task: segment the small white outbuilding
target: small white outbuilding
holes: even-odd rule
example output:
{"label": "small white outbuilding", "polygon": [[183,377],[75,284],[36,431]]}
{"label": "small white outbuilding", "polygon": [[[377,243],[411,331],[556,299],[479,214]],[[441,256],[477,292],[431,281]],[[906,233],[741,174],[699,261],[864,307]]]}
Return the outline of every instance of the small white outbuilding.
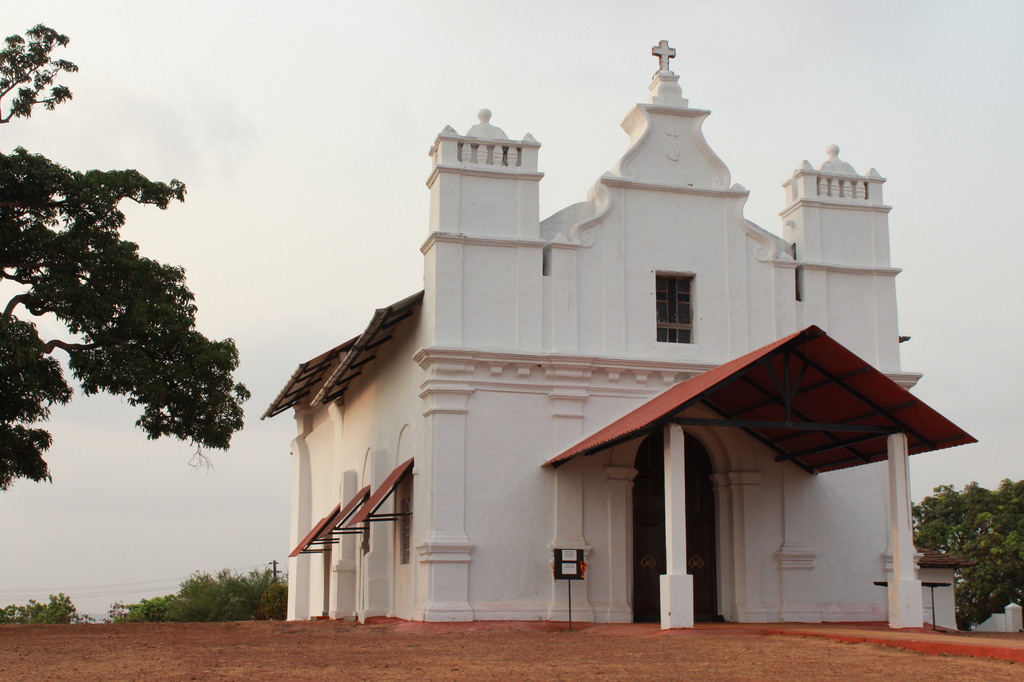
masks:
{"label": "small white outbuilding", "polygon": [[735,183],[700,131],[708,112],[690,107],[667,60],[675,54],[663,40],[648,102],[636,106],[622,122],[630,141],[624,156],[591,189],[586,200],[540,220],[538,143],[529,133],[516,141],[492,124],[487,110],[464,136],[446,126],[431,148],[429,235],[424,243],[424,290],[376,312],[363,333],[301,365],[263,416],[294,410],[298,428],[293,454],[289,619],[388,616],[417,620],[566,620],[568,584],[552,580],[553,549],[581,549],[587,572],[572,588],[573,619],[598,622],[659,621],[663,627],[688,627],[696,621],[888,621],[895,627],[918,627],[926,620],[911,534],[907,455],[975,441],[907,391],[921,376],[900,368],[895,286],[882,177],[873,169],[861,175],[831,148],[818,170],[806,161],[786,182],[781,237],[743,218],[747,190]]}

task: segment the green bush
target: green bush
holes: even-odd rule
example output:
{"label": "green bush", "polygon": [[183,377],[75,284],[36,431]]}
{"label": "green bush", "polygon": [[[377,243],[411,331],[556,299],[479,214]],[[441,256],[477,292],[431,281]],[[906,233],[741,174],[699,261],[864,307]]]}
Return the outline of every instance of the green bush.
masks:
{"label": "green bush", "polygon": [[278,583],[272,585],[265,590],[260,598],[258,617],[265,620],[285,620],[287,616],[288,589],[286,584]]}
{"label": "green bush", "polygon": [[197,572],[182,583],[178,594],[168,606],[166,613],[167,620],[182,622],[210,622],[252,620],[258,617],[261,597],[267,589],[279,583],[271,570],[251,571],[247,574],[239,574],[224,568],[214,576],[204,572]]}
{"label": "green bush", "polygon": [[55,595],[50,595],[48,603],[40,603],[31,599],[26,605],[11,605],[0,609],[0,624],[56,624],[85,623],[94,622],[91,617],[78,613],[77,609],[69,597],[62,593]]}
{"label": "green bush", "polygon": [[172,603],[177,599],[176,595],[168,595],[147,600],[143,599],[137,604],[126,604],[117,603],[113,604],[109,612],[110,622],[117,623],[146,622],[164,622],[168,620],[167,613]]}

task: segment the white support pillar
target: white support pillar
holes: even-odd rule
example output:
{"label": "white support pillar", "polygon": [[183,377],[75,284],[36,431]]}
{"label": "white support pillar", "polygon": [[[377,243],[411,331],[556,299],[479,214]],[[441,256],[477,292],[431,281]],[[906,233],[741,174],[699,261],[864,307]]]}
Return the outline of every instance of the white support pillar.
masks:
{"label": "white support pillar", "polygon": [[660,577],[661,629],[692,628],[694,623],[693,578],[687,573],[685,461],[684,433],[680,425],[671,424],[664,426],[665,508],[666,532],[666,574]]}
{"label": "white support pillar", "polygon": [[889,623],[891,628],[904,628],[923,627],[923,618],[922,590],[920,581],[915,578],[914,558],[915,550],[913,543],[910,503],[907,438],[905,434],[899,433],[887,436],[889,493],[889,512],[892,550],[893,554],[893,576],[888,582],[888,601]]}

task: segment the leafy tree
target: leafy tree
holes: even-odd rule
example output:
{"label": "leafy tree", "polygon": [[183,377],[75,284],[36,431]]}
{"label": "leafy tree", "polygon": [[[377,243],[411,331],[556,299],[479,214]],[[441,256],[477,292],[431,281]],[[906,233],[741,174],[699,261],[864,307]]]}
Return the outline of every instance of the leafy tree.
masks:
{"label": "leafy tree", "polygon": [[[151,439],[169,435],[191,443],[202,460],[204,448],[227,449],[232,434],[243,426],[243,403],[250,395],[246,388],[231,377],[239,362],[234,340],[211,341],[195,329],[195,298],[186,286],[184,270],[140,256],[137,245],[120,237],[126,218],[118,206],[124,199],[165,209],[173,201],[183,201],[186,189],[180,181],[155,182],[134,170],[76,172],[18,146],[10,155],[0,154],[0,286],[13,293],[0,316],[0,490],[8,488],[15,479],[51,480],[43,454],[52,442],[49,432],[37,425],[49,417],[51,405],[67,403],[74,394],[54,353],[59,349],[67,354],[67,366],[86,396],[101,392],[125,396],[129,404],[142,409],[137,423]],[[69,39],[40,24],[27,32],[28,40],[12,35],[0,55],[0,123],[31,115],[34,105],[49,109],[72,96],[65,86],[52,84],[59,73],[78,70],[70,61],[52,60],[49,53]],[[42,339],[34,319],[49,315],[65,325],[67,338]],[[7,112],[3,115],[2,98],[18,89]]]}
{"label": "leafy tree", "polygon": [[50,595],[47,603],[41,603],[30,599],[26,605],[11,605],[0,609],[0,624],[72,624],[94,622],[91,617],[78,613],[77,609],[70,598],[62,593],[55,595]]}
{"label": "leafy tree", "polygon": [[918,546],[939,550],[974,560],[976,565],[959,570],[955,594],[958,628],[967,629],[987,619],[992,613],[1001,612],[1009,602],[1021,604],[1024,599],[1024,482],[1004,479],[996,490],[988,490],[972,482],[959,491],[952,486],[940,486],[913,509],[916,530],[915,541]]}
{"label": "leafy tree", "polygon": [[0,124],[9,122],[14,117],[30,117],[34,106],[41,105],[48,110],[53,110],[57,104],[72,98],[72,92],[64,85],[54,85],[54,81],[61,72],[72,73],[78,71],[78,66],[66,60],[51,60],[50,53],[58,46],[62,47],[68,44],[70,38],[40,24],[26,31],[27,40],[18,34],[5,39],[5,47],[0,53],[0,100],[18,89],[5,116],[0,110]]}

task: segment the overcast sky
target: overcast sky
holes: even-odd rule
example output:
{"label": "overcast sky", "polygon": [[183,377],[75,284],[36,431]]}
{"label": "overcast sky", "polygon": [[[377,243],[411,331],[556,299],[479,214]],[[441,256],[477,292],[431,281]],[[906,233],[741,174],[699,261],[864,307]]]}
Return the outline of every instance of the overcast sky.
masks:
{"label": "overcast sky", "polygon": [[422,288],[420,246],[426,235],[430,144],[447,123],[464,133],[484,105],[510,137],[532,133],[540,142],[542,217],[578,200],[627,147],[619,123],[635,102],[644,101],[655,62],[650,47],[665,38],[679,51],[673,67],[692,106],[713,111],[704,128],[708,142],[750,194],[745,217],[781,235],[782,183],[805,158],[817,166],[832,142],[860,173],[874,166],[885,178],[899,297],[903,369],[926,374],[914,392],[981,442],[910,459],[915,500],[940,484],[996,486],[1002,478],[1024,479],[1024,459],[1016,427],[1023,417],[1021,341],[1024,321],[1019,263],[1024,245],[1018,198],[1024,191],[1023,3],[866,0],[854,3],[807,1],[475,1],[136,2],[5,0],[0,7],[0,38],[44,23],[73,38],[61,55],[82,69],[66,79],[75,100],[0,128],[0,150],[23,146],[75,169],[136,168],[154,180],[182,179],[188,186],[187,201],[166,210],[130,208],[125,237],[138,242],[144,255],[186,268],[207,336],[234,338],[242,351],[239,378],[251,388],[246,427],[208,473],[189,468],[190,448],[177,441],[150,442],[133,425],[137,414],[116,397],[81,398],[52,414],[51,483],[19,482],[0,496],[0,606],[64,590],[84,612],[104,613],[110,603],[171,593],[191,571],[259,567],[286,557],[293,420],[286,414],[261,423],[259,416],[299,363],[362,331],[372,312]]}

